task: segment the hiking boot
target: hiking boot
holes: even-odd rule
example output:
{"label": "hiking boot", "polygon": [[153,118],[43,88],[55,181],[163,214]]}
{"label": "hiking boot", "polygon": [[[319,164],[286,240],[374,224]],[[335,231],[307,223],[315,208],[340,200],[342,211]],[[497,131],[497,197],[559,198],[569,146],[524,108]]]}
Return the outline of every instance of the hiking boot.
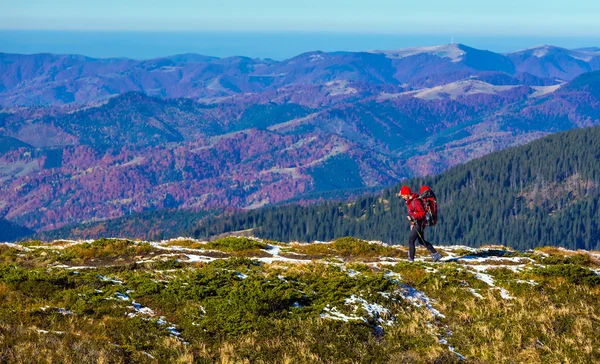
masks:
{"label": "hiking boot", "polygon": [[408,258],[408,261],[412,263],[414,262],[414,259],[410,258]]}
{"label": "hiking boot", "polygon": [[442,257],[442,255],[438,252],[437,252],[433,254],[432,255],[433,262],[435,262],[439,261]]}

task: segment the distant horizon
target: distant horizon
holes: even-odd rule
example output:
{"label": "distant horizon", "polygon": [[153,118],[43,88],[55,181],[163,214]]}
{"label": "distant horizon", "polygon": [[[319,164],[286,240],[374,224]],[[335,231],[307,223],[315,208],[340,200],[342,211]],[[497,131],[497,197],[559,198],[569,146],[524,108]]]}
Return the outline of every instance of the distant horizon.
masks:
{"label": "distant horizon", "polygon": [[142,60],[192,53],[222,58],[236,56],[280,60],[291,58],[299,54],[312,51],[322,51],[327,52],[344,51],[353,52],[375,50],[388,50],[449,44],[454,37],[454,42],[471,47],[501,53],[508,53],[543,45],[548,45],[570,49],[600,46],[600,36],[535,36],[460,34],[359,33],[337,32],[235,32],[128,31],[94,31],[28,30],[0,30],[0,53],[30,54],[47,53],[80,55],[95,58],[126,58]]}

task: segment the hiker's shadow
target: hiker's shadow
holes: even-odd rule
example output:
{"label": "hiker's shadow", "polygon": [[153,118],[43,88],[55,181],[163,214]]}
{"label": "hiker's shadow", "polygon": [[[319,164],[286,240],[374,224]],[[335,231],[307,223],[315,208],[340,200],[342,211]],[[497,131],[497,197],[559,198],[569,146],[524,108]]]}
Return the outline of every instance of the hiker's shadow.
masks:
{"label": "hiker's shadow", "polygon": [[485,258],[495,257],[502,258],[511,257],[516,256],[514,252],[498,249],[489,249],[486,250],[458,257],[451,258],[444,260],[450,262],[450,261],[469,260],[475,260]]}

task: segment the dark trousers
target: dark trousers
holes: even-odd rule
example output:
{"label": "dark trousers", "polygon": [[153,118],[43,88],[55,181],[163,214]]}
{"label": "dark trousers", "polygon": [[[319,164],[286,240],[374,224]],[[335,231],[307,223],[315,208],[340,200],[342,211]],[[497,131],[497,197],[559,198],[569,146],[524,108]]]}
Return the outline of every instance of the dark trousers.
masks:
{"label": "dark trousers", "polygon": [[414,260],[415,252],[415,243],[418,238],[419,242],[427,248],[432,255],[437,252],[433,246],[428,242],[424,238],[424,223],[421,221],[417,221],[411,230],[408,243],[409,247],[409,258]]}

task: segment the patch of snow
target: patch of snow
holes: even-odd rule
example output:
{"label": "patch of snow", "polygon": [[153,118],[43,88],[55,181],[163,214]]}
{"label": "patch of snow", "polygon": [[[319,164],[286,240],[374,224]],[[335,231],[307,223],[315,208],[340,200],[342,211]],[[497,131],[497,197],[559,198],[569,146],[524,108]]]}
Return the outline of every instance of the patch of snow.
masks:
{"label": "patch of snow", "polygon": [[523,280],[516,280],[514,281],[518,283],[527,284],[533,286],[537,286],[538,284],[538,283],[532,280],[527,281]]}
{"label": "patch of snow", "polygon": [[495,287],[495,283],[493,278],[488,274],[479,272],[476,273],[476,278],[484,282],[490,286],[491,287]]}
{"label": "patch of snow", "polygon": [[500,292],[501,297],[504,299],[515,299],[515,297],[511,296],[509,292],[506,289],[502,288],[498,288]]}
{"label": "patch of snow", "polygon": [[66,333],[62,331],[50,331],[39,329],[35,330],[40,333],[46,334],[51,333],[56,334],[63,335]]}
{"label": "patch of snow", "polygon": [[378,292],[378,294],[379,294],[385,298],[387,299],[391,299],[391,293],[387,292]]}
{"label": "patch of snow", "polygon": [[323,310],[323,313],[319,314],[322,319],[328,319],[339,320],[347,322],[352,321],[367,321],[366,319],[358,316],[353,316],[346,315],[338,311],[336,307],[330,308],[328,304]]}
{"label": "patch of snow", "polygon": [[131,308],[133,308],[135,312],[141,314],[150,316],[154,316],[155,314],[155,312],[151,309],[148,307],[144,307],[138,303],[134,301],[133,300]]}
{"label": "patch of snow", "polygon": [[[381,305],[374,303],[369,303],[360,296],[352,295],[351,297],[346,299],[345,302],[346,305],[360,305],[364,310],[368,312],[369,316],[377,322],[382,323],[389,326],[393,324],[394,320],[389,309],[386,308]],[[385,320],[386,316],[390,318],[389,320]],[[356,306],[354,310],[355,311],[359,308]]]}
{"label": "patch of snow", "polygon": [[401,275],[398,273],[390,271],[387,271],[384,275],[384,277],[397,284],[399,284],[402,279]]}
{"label": "patch of snow", "polygon": [[118,292],[114,294],[116,295],[115,296],[120,299],[124,301],[129,301],[129,297],[125,294],[123,294]]}
{"label": "patch of snow", "polygon": [[485,273],[479,272],[476,273],[476,278],[488,284],[489,286],[499,290],[500,294],[503,299],[514,299],[506,289],[500,287],[496,287],[494,280],[490,275]]}
{"label": "patch of snow", "polygon": [[268,245],[267,248],[267,250],[264,250],[276,257],[279,256],[281,248],[281,247],[273,245]]}
{"label": "patch of snow", "polygon": [[[57,312],[63,315],[68,316],[68,315],[72,315],[72,312],[66,309],[62,308],[56,308]],[[45,307],[41,307],[39,308],[43,311],[53,308],[49,306],[43,306]]]}
{"label": "patch of snow", "polygon": [[491,269],[499,269],[501,268],[510,270],[514,272],[519,272],[523,270],[523,269],[527,266],[522,264],[520,265],[507,265],[499,264],[497,265],[465,265],[465,267],[467,267],[473,270],[480,272],[484,272]]}
{"label": "patch of snow", "polygon": [[[68,267],[65,269],[72,270],[78,270],[93,269],[97,269],[97,267],[89,266],[76,266],[74,267]],[[75,273],[77,273],[76,271]]]}
{"label": "patch of snow", "polygon": [[478,249],[471,247],[463,245],[451,245],[449,246],[438,245],[434,246],[436,249],[437,250],[441,250],[445,251],[452,250],[464,250],[469,251],[474,253],[478,251]]}
{"label": "patch of snow", "polygon": [[532,262],[534,262],[534,260],[528,257],[513,257],[491,256],[480,256],[470,255],[466,256],[448,259],[441,259],[447,261],[456,261],[454,262],[464,261],[480,263],[491,261],[504,262],[508,262],[521,263],[525,260]]}
{"label": "patch of snow", "polygon": [[189,254],[185,254],[185,255],[188,260],[184,262],[187,262],[185,263],[204,262],[211,262],[215,260],[217,260],[217,258],[210,257],[206,256],[197,255]]}
{"label": "patch of snow", "polygon": [[244,274],[239,272],[236,272],[236,276],[241,279],[243,280],[247,278],[247,275]]}
{"label": "patch of snow", "polygon": [[348,276],[353,277],[355,277],[361,275],[363,274],[359,272],[351,269],[348,269],[347,272]]}
{"label": "patch of snow", "polygon": [[30,251],[32,250],[19,244],[6,242],[0,242],[0,245],[5,245],[9,247],[9,248],[13,248],[22,251]]}
{"label": "patch of snow", "polygon": [[455,348],[449,345],[448,344],[448,349],[453,353],[460,359],[458,360],[465,361],[466,359],[466,358],[455,350]]}
{"label": "patch of snow", "polygon": [[99,274],[98,273],[97,277],[104,281],[109,282],[116,284],[121,284],[122,286],[123,282],[122,281],[106,277]]}
{"label": "patch of snow", "polygon": [[476,290],[472,288],[468,288],[468,289],[475,297],[483,299],[484,297],[480,294]]}
{"label": "patch of snow", "polygon": [[436,317],[441,318],[445,318],[445,316],[432,306],[433,300],[426,296],[424,292],[415,289],[407,285],[401,285],[396,292],[398,294],[407,301],[411,303],[417,307],[425,307]]}
{"label": "patch of snow", "polygon": [[542,251],[536,250],[534,250],[533,253],[539,255],[543,256],[544,257],[550,257],[550,254],[546,253]]}

